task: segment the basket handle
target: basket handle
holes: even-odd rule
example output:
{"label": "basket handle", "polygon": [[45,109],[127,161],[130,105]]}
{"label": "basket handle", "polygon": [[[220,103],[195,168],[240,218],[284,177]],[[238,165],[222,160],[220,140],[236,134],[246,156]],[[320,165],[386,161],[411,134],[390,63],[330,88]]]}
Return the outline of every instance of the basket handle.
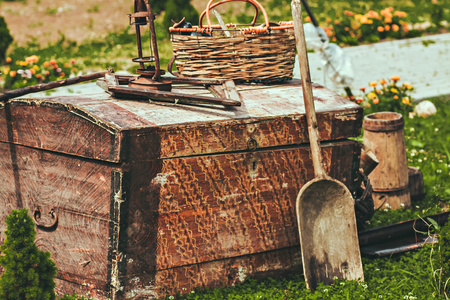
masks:
{"label": "basket handle", "polygon": [[251,24],[252,26],[255,25],[259,13],[259,9],[262,12],[264,17],[266,26],[266,31],[268,27],[269,29],[269,20],[266,12],[264,8],[258,1],[254,0],[222,0],[218,2],[214,3],[212,3],[216,0],[210,0],[207,5],[207,7],[202,13],[199,19],[199,28],[202,28],[202,21],[204,16],[206,15],[209,30],[213,29],[212,28],[209,12],[211,9],[219,5],[230,2],[246,2],[252,4],[255,8],[255,15],[253,20]]}

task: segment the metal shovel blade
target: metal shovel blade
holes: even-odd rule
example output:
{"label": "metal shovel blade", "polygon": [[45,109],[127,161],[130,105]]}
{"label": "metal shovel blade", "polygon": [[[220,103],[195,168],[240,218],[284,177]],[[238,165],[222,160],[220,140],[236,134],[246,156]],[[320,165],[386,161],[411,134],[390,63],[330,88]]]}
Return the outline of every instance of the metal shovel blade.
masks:
{"label": "metal shovel blade", "polygon": [[358,241],[353,198],[347,187],[342,183],[331,178],[316,178],[303,186],[297,197],[297,216],[298,220],[304,273],[307,286],[310,290],[315,290],[319,282],[330,284],[334,282],[334,278],[353,280],[363,280],[363,273]]}

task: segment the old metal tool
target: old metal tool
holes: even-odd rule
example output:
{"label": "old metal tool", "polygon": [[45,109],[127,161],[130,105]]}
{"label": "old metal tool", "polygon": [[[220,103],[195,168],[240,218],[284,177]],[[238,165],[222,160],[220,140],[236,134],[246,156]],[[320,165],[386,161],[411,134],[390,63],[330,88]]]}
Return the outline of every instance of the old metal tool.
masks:
{"label": "old metal tool", "polygon": [[57,81],[46,83],[42,83],[37,85],[29,86],[5,92],[0,95],[0,102],[6,101],[10,99],[28,94],[47,90],[55,88],[92,80],[100,78],[105,76],[109,71],[103,71],[90,74],[78,76]]}
{"label": "old metal tool", "polygon": [[[172,81],[161,78],[165,71],[160,69],[160,65],[159,56],[154,23],[155,15],[152,11],[150,4],[147,0],[135,0],[134,5],[134,13],[128,15],[130,25],[135,25],[135,29],[137,42],[138,57],[131,60],[134,62],[139,63],[140,68],[135,71],[140,75],[129,80],[129,87],[133,87],[156,90],[170,91],[172,87]],[[141,26],[148,26],[150,41],[150,56],[143,56],[143,51],[141,35]]]}
{"label": "old metal tool", "polygon": [[297,46],[298,51],[304,102],[310,142],[312,160],[316,178],[306,183],[299,192],[296,203],[303,267],[306,282],[308,289],[315,290],[319,282],[331,284],[335,277],[353,280],[363,280],[363,272],[357,234],[353,197],[347,187],[342,183],[328,176],[325,171],[320,142],[317,120],[314,105],[306,46],[302,20],[300,0],[293,0],[291,5]]}

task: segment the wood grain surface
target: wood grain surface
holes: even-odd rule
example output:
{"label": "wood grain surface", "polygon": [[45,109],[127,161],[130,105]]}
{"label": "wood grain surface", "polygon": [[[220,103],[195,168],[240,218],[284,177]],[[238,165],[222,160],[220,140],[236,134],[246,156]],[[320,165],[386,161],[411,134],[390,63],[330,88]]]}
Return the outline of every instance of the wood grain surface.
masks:
{"label": "wood grain surface", "polygon": [[[41,249],[50,251],[58,267],[58,293],[89,292],[97,299],[150,299],[176,293],[185,287],[187,292],[196,286],[209,287],[234,284],[251,275],[261,275],[301,269],[295,200],[300,187],[314,177],[299,82],[274,86],[237,86],[242,105],[238,108],[214,108],[202,105],[192,107],[114,99],[106,94],[94,95],[48,97],[41,99],[12,99],[0,105],[0,169],[3,179],[0,183],[0,221],[14,208],[29,208],[31,215],[36,207],[41,207],[43,223],[52,222],[49,213],[53,208],[59,218],[57,227],[49,229],[38,228],[37,243]],[[360,107],[322,87],[315,86],[315,99],[321,131],[327,173],[354,190],[359,164],[360,144],[345,138],[360,135],[363,114]],[[209,92],[204,88],[187,91],[201,95]],[[0,244],[4,238],[4,222],[0,222]]]}

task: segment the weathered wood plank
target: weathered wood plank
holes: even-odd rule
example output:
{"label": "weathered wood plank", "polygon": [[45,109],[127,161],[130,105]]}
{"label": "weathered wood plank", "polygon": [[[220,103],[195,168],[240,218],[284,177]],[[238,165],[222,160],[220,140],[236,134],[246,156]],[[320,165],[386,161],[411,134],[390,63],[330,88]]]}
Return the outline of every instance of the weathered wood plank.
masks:
{"label": "weathered wood plank", "polygon": [[[298,244],[298,231],[295,213],[295,199],[302,185],[315,176],[309,154],[309,149],[303,146],[289,149],[267,150],[243,153],[231,153],[216,155],[170,159],[131,167],[131,188],[127,237],[128,243],[127,248],[122,250],[131,258],[127,265],[127,274],[138,274],[142,272],[142,266],[156,271],[180,266],[257,253],[294,246]],[[351,186],[357,169],[352,169],[352,163],[359,153],[360,145],[350,140],[324,145],[324,155],[329,174]],[[339,163],[348,167],[337,167],[336,154],[340,158]]]}
{"label": "weathered wood plank", "polygon": [[16,99],[6,104],[5,108],[1,111],[0,132],[0,141],[15,143],[27,146],[101,160],[117,162],[121,160],[121,144],[122,136],[115,127],[105,123],[93,116],[91,116],[86,112],[82,111],[71,105],[66,105],[56,102],[25,100],[20,100]]}
{"label": "weathered wood plank", "polygon": [[141,280],[130,280],[128,277],[128,283],[124,292],[117,295],[122,299],[137,299],[135,300],[163,298],[169,295],[176,295],[178,292],[183,293],[188,293],[197,287],[202,288],[210,288],[231,286],[243,282],[249,275],[253,278],[264,278],[278,276],[296,272],[301,272],[301,258],[299,246],[278,250],[265,252],[247,256],[234,257],[192,265],[179,267],[155,272],[148,272],[139,277]]}
{"label": "weathered wood plank", "polygon": [[[51,220],[48,214],[53,208],[58,217],[58,222],[55,227],[48,229],[37,227],[36,243],[42,250],[50,251],[59,270],[58,278],[81,284],[87,281],[99,289],[104,289],[107,284],[107,273],[110,262],[108,256],[108,246],[110,222],[111,188],[111,177],[112,167],[107,164],[58,154],[22,146],[0,142],[0,164],[1,173],[3,178],[0,184],[0,197],[3,207],[0,211],[0,217],[3,221],[12,209],[25,208],[29,209],[31,216],[37,207],[42,208],[41,221],[44,225],[51,224]],[[4,242],[4,222],[0,222],[0,243]]]}

